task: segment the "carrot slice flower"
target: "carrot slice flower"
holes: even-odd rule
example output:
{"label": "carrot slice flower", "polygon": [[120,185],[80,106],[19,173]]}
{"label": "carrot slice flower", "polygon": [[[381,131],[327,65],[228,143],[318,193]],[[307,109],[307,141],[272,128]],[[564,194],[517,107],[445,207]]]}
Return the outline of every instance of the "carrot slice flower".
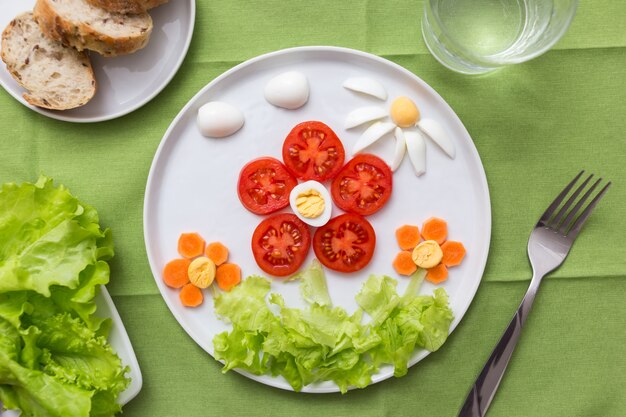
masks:
{"label": "carrot slice flower", "polygon": [[217,268],[216,276],[216,280],[219,288],[225,291],[229,291],[235,286],[240,283],[241,279],[241,270],[239,266],[235,264],[230,263],[226,263],[221,265]]}
{"label": "carrot slice flower", "polygon": [[441,247],[443,254],[442,263],[448,267],[456,266],[461,263],[466,253],[464,246],[461,242],[455,241],[445,241]]}
{"label": "carrot slice flower", "polygon": [[396,239],[400,248],[403,250],[411,250],[419,244],[420,240],[420,236],[419,227],[412,225],[403,225],[396,230]]}
{"label": "carrot slice flower", "polygon": [[417,270],[417,266],[414,262],[412,258],[412,252],[404,250],[398,253],[392,264],[397,273],[400,275],[410,276]]}
{"label": "carrot slice flower", "polygon": [[442,262],[436,266],[427,270],[426,280],[427,280],[435,284],[438,284],[443,282],[447,279],[448,275],[448,271],[446,266]]}
{"label": "carrot slice flower", "polygon": [[180,235],[178,242],[178,251],[180,255],[186,258],[193,258],[200,255],[204,252],[204,248],[205,242],[203,238],[197,233],[184,233]]}
{"label": "carrot slice flower", "polygon": [[191,260],[182,258],[184,259],[175,259],[166,264],[163,271],[163,280],[168,287],[176,288],[180,288],[189,282],[188,270]]}
{"label": "carrot slice flower", "polygon": [[426,240],[435,240],[439,245],[443,244],[447,237],[447,223],[442,218],[432,217],[425,221],[422,227],[422,237]]}
{"label": "carrot slice flower", "polygon": [[194,285],[190,283],[185,285],[181,290],[179,296],[182,304],[187,307],[196,307],[202,304],[204,298],[202,292],[199,288]]}
{"label": "carrot slice flower", "polygon": [[205,255],[210,259],[218,266],[226,262],[228,258],[229,254],[228,248],[220,242],[213,242],[208,244],[206,248]]}

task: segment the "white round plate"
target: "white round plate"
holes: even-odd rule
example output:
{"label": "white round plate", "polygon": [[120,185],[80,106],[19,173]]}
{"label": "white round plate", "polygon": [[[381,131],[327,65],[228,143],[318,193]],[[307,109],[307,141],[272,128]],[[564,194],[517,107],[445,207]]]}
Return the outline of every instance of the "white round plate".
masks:
{"label": "white round plate", "polygon": [[[204,87],[181,111],[167,130],[154,158],[147,184],[144,206],[144,236],[150,265],[157,285],[169,308],[184,329],[209,354],[213,353],[212,337],[230,328],[215,316],[211,290],[205,290],[205,302],[201,307],[193,309],[182,307],[177,291],[164,285],[160,274],[167,262],[177,257],[177,239],[182,232],[199,232],[207,242],[221,241],[230,249],[231,260],[241,266],[244,276],[255,274],[265,275],[255,263],[250,248],[250,240],[254,229],[264,217],[251,214],[239,202],[236,189],[239,172],[243,165],[254,158],[267,155],[281,159],[282,143],[287,134],[297,123],[308,120],[320,120],[329,125],[340,137],[348,154],[363,129],[343,130],[343,123],[347,114],[357,107],[375,104],[387,107],[394,96],[407,95],[415,100],[423,116],[441,121],[457,148],[456,158],[451,160],[431,142],[427,143],[427,173],[418,178],[414,175],[407,159],[394,175],[394,191],[386,207],[368,218],[376,231],[377,245],[372,261],[365,269],[353,274],[342,274],[327,270],[329,291],[334,304],[353,312],[357,307],[354,297],[369,274],[387,274],[399,280],[398,291],[403,291],[409,279],[397,276],[392,267],[392,261],[398,251],[394,229],[404,224],[420,224],[433,215],[448,220],[450,240],[463,241],[468,253],[462,265],[451,269],[449,278],[442,286],[447,290],[455,317],[451,330],[459,323],[475,294],[487,260],[491,227],[490,202],[485,174],[477,151],[468,133],[455,113],[435,91],[411,72],[385,59],[359,51],[333,47],[303,47],[278,51],[249,60],[224,73]],[[311,90],[309,102],[298,110],[279,109],[266,102],[262,93],[265,83],[275,75],[290,70],[302,71],[309,80]],[[219,139],[202,137],[196,126],[196,112],[201,105],[212,100],[224,101],[239,108],[245,116],[244,127],[231,137]],[[344,89],[341,84],[350,76],[366,76],[380,80],[391,97],[386,103]],[[274,278],[271,291],[282,293],[288,305],[303,306],[297,282],[286,283]],[[292,390],[284,379],[266,376],[243,374],[267,385]],[[335,383],[325,382],[305,387],[304,392],[337,392]],[[393,139],[388,137],[374,151],[389,159],[393,146]],[[392,367],[384,367],[373,378],[374,383],[393,376]],[[427,355],[427,351],[416,351],[410,363],[414,364]],[[430,294],[435,287],[426,282],[420,292]],[[312,249],[305,266],[314,258]],[[335,206],[333,216],[340,212]]]}
{"label": "white round plate", "polygon": [[[84,123],[98,122],[113,119],[130,113],[148,102],[164,89],[177,72],[186,54],[192,37],[195,20],[195,0],[173,0],[149,11],[153,19],[154,28],[147,46],[133,54],[111,58],[103,57],[94,52],[90,55],[97,83],[97,92],[91,101],[84,106],[74,109],[62,111],[47,110],[29,104],[21,97],[25,90],[12,77],[6,69],[4,63],[0,61],[0,85],[19,102],[39,113],[51,118],[69,122]],[[36,0],[24,0],[14,1],[0,1],[0,31],[4,29],[15,16],[32,9]]]}

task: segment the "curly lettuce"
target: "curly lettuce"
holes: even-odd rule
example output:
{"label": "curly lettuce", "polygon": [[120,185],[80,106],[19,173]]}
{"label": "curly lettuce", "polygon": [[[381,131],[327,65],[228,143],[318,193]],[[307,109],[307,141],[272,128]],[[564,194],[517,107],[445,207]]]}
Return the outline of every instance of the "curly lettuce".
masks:
{"label": "curly lettuce", "polygon": [[40,177],[36,183],[4,184],[0,192],[0,400],[5,408],[21,410],[22,416],[43,417],[89,416],[110,417],[121,410],[115,399],[128,385],[127,370],[106,340],[111,321],[94,316],[96,309],[94,298],[100,286],[109,282],[109,267],[106,261],[114,254],[110,230],[101,230],[97,213],[94,208],[79,201],[63,186],[55,186],[50,178]]}
{"label": "curly lettuce", "polygon": [[[436,351],[446,340],[453,317],[445,290],[437,289],[432,296],[418,296],[417,292],[426,272],[420,269],[413,277],[404,295],[397,295],[395,279],[384,276],[370,276],[356,297],[359,308],[351,315],[340,307],[333,307],[328,296],[323,270],[319,264],[314,262],[309,269],[300,273],[302,296],[310,304],[304,309],[287,307],[281,295],[270,292],[270,281],[262,277],[254,276],[248,278],[230,292],[220,294],[215,301],[215,313],[233,326],[232,331],[218,334],[213,338],[215,359],[224,361],[224,373],[236,367],[255,374],[282,375],[297,392],[310,383],[333,380],[344,394],[351,386],[362,388],[370,384],[373,376],[383,364],[393,364],[396,377],[406,375],[409,359],[417,347]],[[363,314],[369,315],[371,320],[364,325]],[[277,308],[280,312],[276,315],[272,310]]]}

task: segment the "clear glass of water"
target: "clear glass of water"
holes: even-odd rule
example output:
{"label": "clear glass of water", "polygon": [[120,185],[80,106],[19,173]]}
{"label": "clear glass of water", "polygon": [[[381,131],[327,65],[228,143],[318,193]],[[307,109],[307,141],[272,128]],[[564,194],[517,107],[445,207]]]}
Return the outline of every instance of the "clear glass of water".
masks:
{"label": "clear glass of water", "polygon": [[455,71],[468,74],[479,74],[488,72],[506,65],[524,62],[545,52],[555,44],[566,31],[575,14],[578,0],[424,0],[424,12],[422,24],[422,33],[427,46],[435,58],[445,66]]}

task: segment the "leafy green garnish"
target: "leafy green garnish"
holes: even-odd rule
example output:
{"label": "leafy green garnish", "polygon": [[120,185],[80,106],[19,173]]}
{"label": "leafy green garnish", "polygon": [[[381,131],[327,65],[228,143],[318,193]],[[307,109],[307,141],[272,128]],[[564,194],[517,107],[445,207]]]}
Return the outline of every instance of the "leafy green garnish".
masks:
{"label": "leafy green garnish", "polygon": [[[453,316],[448,304],[445,289],[436,289],[434,296],[417,296],[425,271],[420,270],[413,276],[405,294],[401,298],[396,291],[397,281],[385,276],[370,276],[356,297],[359,308],[350,316],[343,308],[331,306],[323,270],[317,262],[300,274],[302,296],[310,304],[304,309],[287,307],[281,295],[270,293],[270,280],[255,276],[248,278],[230,292],[219,295],[215,301],[215,312],[233,325],[233,330],[216,335],[213,340],[215,358],[224,361],[223,373],[236,367],[257,374],[282,375],[297,392],[310,383],[329,380],[335,382],[344,394],[350,386],[362,388],[370,384],[373,376],[382,364],[393,364],[396,376],[406,375],[408,362],[415,348],[424,348],[431,351],[437,350],[446,339]],[[372,318],[368,324],[361,323],[365,312]],[[279,314],[272,313],[272,306],[279,309]]]}
{"label": "leafy green garnish", "polygon": [[317,304],[321,306],[331,305],[332,303],[328,290],[324,272],[321,263],[316,259],[314,259],[309,267],[303,270],[300,277],[301,283],[300,288],[303,299],[311,304]]}
{"label": "leafy green garnish", "polygon": [[110,231],[100,229],[98,215],[95,209],[77,200],[63,186],[55,187],[50,178],[42,177],[34,184],[5,184],[0,191],[0,399],[6,409],[21,409],[23,416],[43,417],[88,416],[109,417],[121,410],[115,399],[127,386],[129,381],[125,376],[126,370],[106,339],[111,322],[94,316],[96,308],[94,298],[99,287],[109,282],[109,267],[106,261],[114,254]]}

